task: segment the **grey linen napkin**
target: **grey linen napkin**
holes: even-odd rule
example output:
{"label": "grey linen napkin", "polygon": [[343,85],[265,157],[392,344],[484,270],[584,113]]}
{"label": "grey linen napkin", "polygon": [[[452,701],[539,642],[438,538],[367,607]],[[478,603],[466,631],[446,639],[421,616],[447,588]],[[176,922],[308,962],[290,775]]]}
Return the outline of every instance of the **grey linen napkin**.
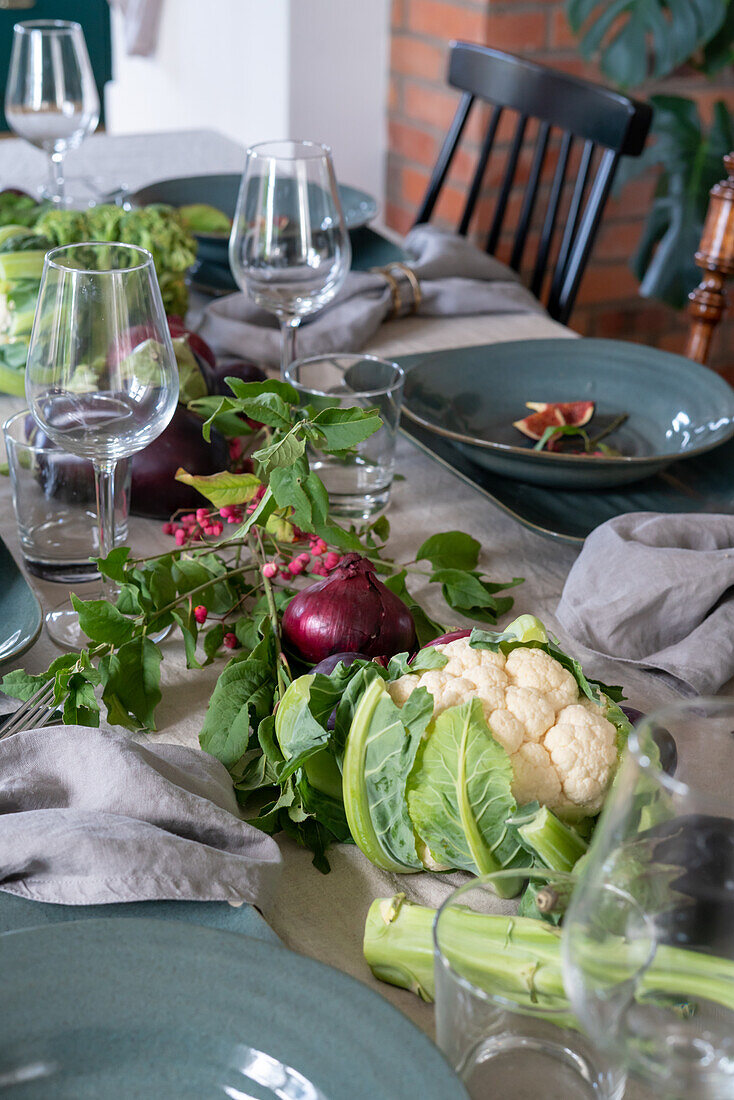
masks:
{"label": "grey linen napkin", "polygon": [[556,614],[561,625],[581,644],[599,654],[669,673],[697,694],[714,693],[734,675],[734,515],[631,513],[609,520],[591,533],[568,576]]}
{"label": "grey linen napkin", "polygon": [[[410,231],[403,244],[411,259],[407,261],[421,283],[422,299],[418,313],[423,316],[454,316],[476,314],[503,314],[544,312],[542,305],[520,282],[516,273],[493,257],[481,251],[465,238],[429,225],[420,225]],[[372,337],[391,310],[390,288],[382,275],[365,272],[351,272],[333,302],[298,330],[298,355],[305,356],[338,351],[357,351]],[[206,309],[199,331],[217,352],[242,355],[268,366],[278,366],[280,359],[280,338],[277,321],[274,316],[259,308],[242,292],[213,301]]]}
{"label": "grey linen napkin", "polygon": [[29,899],[73,905],[165,899],[246,901],[266,905],[272,897],[280,869],[280,853],[274,840],[240,819],[233,787],[224,765],[204,752],[172,744],[140,745],[124,735],[78,726],[56,726],[22,732],[0,741],[0,889]]}

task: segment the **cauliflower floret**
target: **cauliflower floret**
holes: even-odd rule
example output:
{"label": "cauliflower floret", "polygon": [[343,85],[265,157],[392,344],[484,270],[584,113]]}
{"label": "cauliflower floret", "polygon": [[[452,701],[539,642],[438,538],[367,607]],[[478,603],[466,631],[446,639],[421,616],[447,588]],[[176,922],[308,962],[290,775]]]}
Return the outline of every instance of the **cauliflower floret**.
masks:
{"label": "cauliflower floret", "polygon": [[581,807],[585,814],[592,815],[600,810],[617,762],[616,730],[613,724],[599,713],[582,704],[566,706],[559,714],[556,723],[545,736],[544,745],[562,782],[564,802],[572,808]]}
{"label": "cauliflower floret", "polygon": [[506,671],[511,683],[521,687],[534,689],[542,694],[552,705],[556,711],[578,701],[579,693],[576,681],[572,674],[542,649],[518,647],[510,653],[506,661]]}
{"label": "cauliflower floret", "polygon": [[433,713],[435,717],[454,705],[460,705],[477,694],[475,685],[465,678],[448,675],[445,669],[433,669],[426,672],[419,679],[420,686],[425,687],[433,697],[434,701]]}
{"label": "cauliflower floret", "polygon": [[525,742],[516,753],[512,754],[510,758],[514,773],[512,785],[512,793],[519,805],[535,800],[552,808],[561,798],[561,782],[547,750],[539,743]]}
{"label": "cauliflower floret", "polygon": [[538,741],[554,723],[556,717],[554,708],[547,698],[538,691],[531,688],[510,686],[506,691],[506,709],[512,713],[524,727],[527,741]]}
{"label": "cauliflower floret", "polygon": [[473,680],[477,674],[499,684],[507,684],[507,678],[504,671],[505,659],[503,654],[484,649],[475,649],[470,646],[467,639],[457,639],[452,642],[436,647],[448,660],[444,670],[455,676],[463,676],[469,674],[469,678]]}
{"label": "cauliflower floret", "polygon": [[495,739],[506,751],[510,755],[516,752],[522,744],[525,736],[524,727],[517,717],[508,710],[503,708],[499,708],[492,711],[487,719],[488,724]]}
{"label": "cauliflower floret", "polygon": [[399,706],[402,707],[415,689],[419,686],[420,678],[419,674],[406,674],[387,685],[387,689],[394,703]]}

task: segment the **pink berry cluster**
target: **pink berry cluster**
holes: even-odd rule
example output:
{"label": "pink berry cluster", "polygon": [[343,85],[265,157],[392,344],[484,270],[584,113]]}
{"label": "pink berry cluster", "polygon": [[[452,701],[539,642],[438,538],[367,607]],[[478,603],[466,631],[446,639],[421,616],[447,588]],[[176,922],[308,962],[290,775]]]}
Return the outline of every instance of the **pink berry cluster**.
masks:
{"label": "pink berry cluster", "polygon": [[326,577],[341,559],[341,555],[334,551],[328,551],[327,545],[324,540],[317,536],[303,534],[303,538],[308,540],[309,546],[309,552],[304,551],[295,556],[285,565],[280,565],[275,561],[266,562],[262,570],[264,578],[272,579],[279,575],[284,578],[289,579],[299,574],[307,572],[313,575]]}
{"label": "pink berry cluster", "polygon": [[[205,605],[197,605],[193,610],[194,617],[197,623],[203,626],[207,619],[208,615],[208,610]],[[235,633],[229,632],[224,634],[223,639],[223,643],[227,648],[232,649],[237,648],[239,644]]]}
{"label": "pink berry cluster", "polygon": [[170,521],[162,525],[163,532],[174,537],[177,545],[181,546],[200,541],[205,537],[217,537],[223,533],[224,525],[216,517],[216,513],[211,513],[205,508],[200,508],[194,513],[188,513],[179,517],[178,521]]}

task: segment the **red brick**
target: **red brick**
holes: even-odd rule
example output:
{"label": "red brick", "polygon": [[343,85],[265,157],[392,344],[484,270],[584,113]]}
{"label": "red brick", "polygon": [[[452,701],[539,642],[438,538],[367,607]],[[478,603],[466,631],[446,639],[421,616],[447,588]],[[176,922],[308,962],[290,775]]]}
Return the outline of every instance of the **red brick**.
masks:
{"label": "red brick", "polygon": [[424,166],[432,167],[435,162],[438,149],[438,142],[435,136],[417,127],[393,119],[389,124],[389,143],[391,151],[399,154]]}
{"label": "red brick", "polygon": [[425,123],[445,131],[449,126],[458,106],[459,97],[457,92],[449,90],[440,90],[417,84],[412,81],[406,81],[404,92],[404,111],[407,118]]}
{"label": "red brick", "polygon": [[593,254],[596,258],[613,259],[629,259],[634,253],[637,247],[643,227],[643,222],[638,221],[629,223],[607,222],[602,223],[594,248]]}
{"label": "red brick", "polygon": [[391,48],[391,71],[431,81],[442,81],[446,71],[447,59],[447,49],[419,40],[408,34],[395,34],[392,39]]}
{"label": "red brick", "polygon": [[487,21],[486,12],[457,6],[443,0],[409,0],[408,13],[408,25],[414,32],[434,37],[446,42],[452,39],[461,39],[483,43],[487,42],[486,33]]}
{"label": "red brick", "polygon": [[582,280],[577,300],[579,304],[590,304],[599,302],[618,301],[633,297],[638,293],[638,283],[628,265],[621,263],[588,267]]}
{"label": "red brick", "polygon": [[595,63],[586,61],[579,56],[572,56],[560,57],[552,54],[546,60],[548,65],[561,72],[597,83],[604,83],[598,67]]}
{"label": "red brick", "polygon": [[[578,47],[578,37],[571,29],[566,14],[565,7],[558,7],[550,14],[550,24],[551,34],[550,41],[552,46],[558,49],[574,49]],[[553,60],[548,60],[551,65]]]}
{"label": "red brick", "polygon": [[632,181],[627,184],[619,194],[612,193],[606,205],[604,215],[605,221],[630,216],[636,217],[645,216],[651,205],[657,177],[657,172]]}
{"label": "red brick", "polygon": [[401,29],[405,27],[407,23],[407,0],[392,0],[391,17],[391,25],[394,30]]}
{"label": "red brick", "polygon": [[401,172],[400,193],[400,198],[406,207],[416,210],[423,198],[429,181],[429,172],[406,166]]}
{"label": "red brick", "polygon": [[530,11],[519,13],[496,13],[491,5],[486,32],[486,42],[493,47],[502,50],[528,52],[540,50],[546,45],[546,13],[542,11]]}
{"label": "red brick", "polygon": [[411,226],[414,218],[414,213],[392,202],[387,202],[385,206],[385,218],[386,224],[401,233],[407,233]]}
{"label": "red brick", "polygon": [[387,108],[389,113],[391,114],[399,110],[400,104],[400,82],[393,78],[391,78],[389,82],[388,91]]}

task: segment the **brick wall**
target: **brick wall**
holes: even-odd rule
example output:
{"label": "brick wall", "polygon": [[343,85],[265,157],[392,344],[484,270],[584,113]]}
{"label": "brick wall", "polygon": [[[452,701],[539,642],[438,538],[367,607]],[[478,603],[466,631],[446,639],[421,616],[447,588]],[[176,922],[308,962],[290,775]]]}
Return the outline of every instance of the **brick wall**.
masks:
{"label": "brick wall", "polygon": [[[393,0],[392,19],[386,221],[402,232],[410,228],[443,137],[460,96],[445,84],[448,42],[452,39],[472,41],[523,55],[575,75],[600,80],[598,70],[579,56],[575,39],[566,22],[563,0]],[[586,335],[631,339],[679,352],[683,349],[687,327],[686,315],[638,296],[637,283],[627,263],[636,247],[653,194],[655,173],[630,183],[610,200],[571,318],[571,327]],[[484,119],[475,106],[433,219],[437,222],[456,226],[473,168]],[[643,90],[688,96],[697,100],[707,121],[716,98],[726,98],[734,106],[734,75],[728,72],[714,83],[694,73],[666,80]],[[733,316],[719,328],[710,364],[734,377],[734,320]],[[520,161],[513,195],[508,208],[508,224],[497,254],[507,260],[512,226],[519,210],[523,178],[527,178],[530,151]],[[490,162],[473,228],[479,234],[485,231],[497,191],[498,175]],[[499,170],[504,159],[499,149],[507,145],[513,118],[509,115],[498,133]],[[554,167],[551,147],[545,186]],[[537,202],[535,221],[543,217],[543,202]],[[532,234],[526,251],[532,255]]]}

